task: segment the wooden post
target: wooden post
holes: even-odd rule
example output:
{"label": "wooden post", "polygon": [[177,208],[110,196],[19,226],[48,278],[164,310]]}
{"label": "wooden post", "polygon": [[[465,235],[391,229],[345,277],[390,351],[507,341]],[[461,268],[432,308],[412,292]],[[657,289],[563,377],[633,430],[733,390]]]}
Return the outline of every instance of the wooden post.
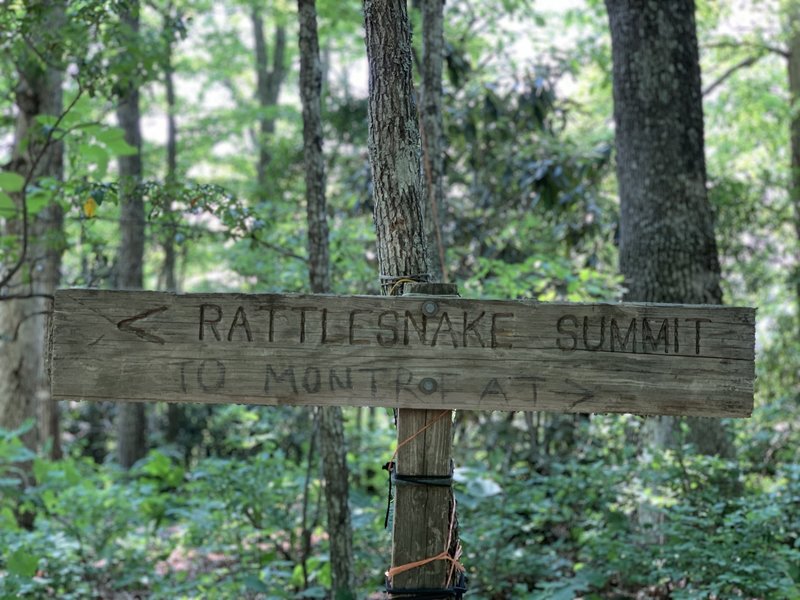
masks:
{"label": "wooden post", "polygon": [[[392,570],[438,555],[457,544],[457,532],[454,522],[451,532],[452,485],[442,486],[400,484],[396,486],[392,552]],[[450,475],[452,467],[452,411],[432,410],[398,409],[398,444],[411,440],[398,448],[395,471],[400,476],[429,476],[440,477]],[[448,560],[438,560],[397,574],[390,582],[392,589],[425,588],[446,588],[451,565]],[[434,295],[457,295],[456,284],[432,283],[411,284],[405,295],[431,294],[432,300],[423,304],[423,309],[431,318],[439,311]],[[432,393],[445,382],[429,377],[420,381],[421,393]]]}

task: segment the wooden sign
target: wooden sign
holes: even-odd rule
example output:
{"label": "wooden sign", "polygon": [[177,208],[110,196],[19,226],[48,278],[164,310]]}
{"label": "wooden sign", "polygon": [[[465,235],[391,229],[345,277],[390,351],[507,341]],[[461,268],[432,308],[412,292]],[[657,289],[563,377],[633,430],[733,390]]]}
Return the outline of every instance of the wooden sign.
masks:
{"label": "wooden sign", "polygon": [[754,309],[711,306],[636,304],[582,304],[471,300],[454,297],[414,296],[392,297],[366,296],[191,294],[73,289],[57,291],[51,331],[51,379],[55,400],[103,400],[440,408],[482,410],[530,410],[745,417],[752,412],[754,374]]}

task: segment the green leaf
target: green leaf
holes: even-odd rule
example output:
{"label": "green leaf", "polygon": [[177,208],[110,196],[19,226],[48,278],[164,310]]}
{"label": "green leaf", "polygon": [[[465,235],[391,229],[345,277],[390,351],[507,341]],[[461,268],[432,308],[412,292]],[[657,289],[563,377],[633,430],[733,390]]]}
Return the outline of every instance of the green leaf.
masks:
{"label": "green leaf", "polygon": [[20,437],[32,429],[35,422],[33,418],[28,418],[17,428],[13,430],[1,430],[3,439],[10,439]]}
{"label": "green leaf", "polygon": [[17,207],[11,198],[4,192],[0,192],[0,217],[8,217],[13,215],[17,211]]}
{"label": "green leaf", "polygon": [[91,112],[92,110],[91,100],[87,97],[83,96],[74,103],[68,113],[63,116],[61,123],[64,128],[72,128],[84,121]]}
{"label": "green leaf", "polygon": [[33,469],[33,473],[36,481],[40,484],[45,482],[48,474],[50,470],[50,463],[39,458],[34,460]]}
{"label": "green leaf", "polygon": [[7,506],[0,508],[0,529],[7,532],[18,531],[19,529],[16,518],[11,508]]}
{"label": "green leaf", "polygon": [[102,203],[105,198],[105,192],[104,188],[94,188],[90,193],[91,197],[99,207]]}
{"label": "green leaf", "polygon": [[99,164],[106,164],[108,161],[108,153],[106,149],[96,144],[86,144],[82,143],[78,145],[78,151],[83,159],[90,163]]}
{"label": "green leaf", "polygon": [[290,581],[291,585],[300,588],[303,584],[303,569],[301,564],[297,564],[294,568],[291,577]]}
{"label": "green leaf", "polygon": [[137,149],[133,146],[129,144],[123,139],[119,139],[106,143],[106,146],[111,153],[117,156],[128,156],[137,154]]}
{"label": "green leaf", "polygon": [[105,144],[113,142],[120,139],[124,139],[124,131],[119,127],[112,127],[103,128],[97,131],[93,131],[93,134],[97,140]]}
{"label": "green leaf", "polygon": [[269,593],[269,588],[258,576],[251,574],[244,577],[244,583],[247,588],[251,591],[259,593]]}
{"label": "green leaf", "polygon": [[176,465],[164,454],[154,450],[150,452],[146,458],[141,462],[139,467],[142,472],[147,475],[158,480],[163,481],[165,485],[176,487],[181,483],[184,477],[184,469]]}
{"label": "green leaf", "polygon": [[8,192],[17,192],[23,190],[25,179],[17,173],[4,171],[5,172],[0,172],[0,188]]}
{"label": "green leaf", "polygon": [[19,576],[30,578],[35,574],[38,564],[38,558],[26,552],[22,549],[16,549],[8,558],[6,565],[8,571]]}
{"label": "green leaf", "polygon": [[58,117],[54,115],[40,114],[35,117],[35,120],[42,125],[46,127],[50,127],[51,128],[55,126],[58,121]]}
{"label": "green leaf", "polygon": [[37,214],[46,207],[48,206],[52,195],[47,192],[40,192],[27,197],[27,207],[29,215],[33,216]]}
{"label": "green leaf", "polygon": [[137,149],[126,142],[124,138],[124,131],[118,127],[108,127],[94,133],[94,137],[99,141],[104,144],[111,153],[117,156],[124,156],[136,154]]}

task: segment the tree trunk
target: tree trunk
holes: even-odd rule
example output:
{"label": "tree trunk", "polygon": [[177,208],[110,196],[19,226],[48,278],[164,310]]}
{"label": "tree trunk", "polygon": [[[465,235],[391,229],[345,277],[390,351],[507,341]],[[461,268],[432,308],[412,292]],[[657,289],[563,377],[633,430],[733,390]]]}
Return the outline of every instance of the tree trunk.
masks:
{"label": "tree trunk", "polygon": [[[32,450],[50,442],[52,458],[61,458],[58,405],[50,398],[49,383],[45,367],[45,344],[48,312],[52,305],[40,296],[15,300],[0,300],[0,323],[2,327],[0,341],[0,428],[15,429],[30,417],[38,423],[23,439]],[[54,65],[60,63],[60,57],[53,56],[50,47],[35,36],[30,43],[37,48],[25,51],[17,64],[19,80],[15,90],[15,100],[18,111],[12,158],[9,168],[25,178],[34,170],[31,180],[46,176],[63,181],[63,143],[55,141],[46,143],[33,119],[39,115],[59,116],[62,112],[62,72],[54,66],[42,67],[37,53],[43,54]],[[64,249],[63,234],[63,212],[59,205],[53,202],[29,220],[30,226],[25,262],[2,293],[17,295],[53,294],[59,282],[61,257]],[[57,31],[64,17],[64,3],[59,2],[34,2],[28,10],[41,10],[41,27],[50,31]],[[5,234],[18,235],[22,227],[21,219],[9,219]]]}
{"label": "tree trunk", "polygon": [[328,229],[326,206],[326,179],[323,149],[323,132],[321,114],[321,88],[322,76],[318,45],[315,0],[298,0],[298,8],[300,24],[299,39],[300,63],[300,91],[302,103],[305,174],[307,208],[309,275],[312,293],[330,293]]}
{"label": "tree trunk", "polygon": [[[167,44],[164,62],[164,77],[167,106],[167,168],[165,180],[167,188],[177,185],[177,144],[176,99],[174,84],[173,48],[171,41]],[[176,269],[176,250],[175,246],[176,228],[176,217],[167,199],[163,209],[165,229],[163,235],[164,262],[162,271],[165,290],[173,292],[177,292]],[[165,433],[166,442],[175,443],[178,439],[180,431],[186,427],[185,409],[184,405],[177,403],[167,403],[167,425]],[[169,40],[169,19],[164,17],[164,37]]]}
{"label": "tree trunk", "polygon": [[[396,290],[400,278],[426,281],[430,278],[421,208],[424,198],[420,167],[419,125],[413,100],[411,38],[405,0],[364,0],[364,8],[367,52],[369,65],[369,149],[375,200],[374,216],[381,281],[385,292]],[[449,551],[457,545],[454,523],[451,519],[452,491],[449,487],[404,485],[396,488],[393,536],[392,567],[388,573],[393,589],[449,587],[451,563],[438,558],[443,551]],[[450,412],[400,409],[398,417],[398,436],[400,440],[415,439],[399,447],[394,471],[403,475],[448,475],[451,469],[450,450],[452,439]],[[404,570],[410,563],[437,557],[421,566]],[[453,542],[448,548],[448,537]]]}
{"label": "tree trunk", "polygon": [[693,0],[680,0],[666,4],[643,0],[607,0],[613,42],[614,112],[616,126],[617,170],[621,203],[620,238],[620,267],[626,279],[627,299],[654,302],[720,304],[722,296],[719,284],[720,274],[711,209],[706,192],[706,176],[703,146],[703,119]]}
{"label": "tree trunk", "polygon": [[426,186],[426,198],[423,204],[425,229],[428,248],[432,249],[429,255],[430,270],[433,280],[448,281],[445,265],[445,249],[443,239],[443,221],[445,213],[444,157],[444,130],[442,114],[442,75],[444,52],[443,25],[444,0],[427,0],[422,3],[422,31],[423,51],[421,70],[422,81],[420,91],[421,103],[421,133],[423,168]]}
{"label": "tree trunk", "polygon": [[[800,2],[794,2],[789,5],[788,18],[790,33],[788,59],[788,73],[790,97],[791,115],[790,133],[791,147],[790,197],[794,210],[794,221],[798,250],[795,256],[800,256]],[[797,331],[800,335],[800,263],[795,266],[794,281],[797,305],[796,309]]]}
{"label": "tree trunk", "polygon": [[[701,86],[693,0],[658,2],[650,0],[606,0],[612,36],[614,103],[616,129],[617,171],[621,204],[620,229],[620,266],[627,288],[626,299],[632,301],[709,304],[721,304],[720,270],[714,233],[713,214],[707,195]],[[689,419],[691,440],[701,452],[731,457],[734,449],[719,419]],[[652,434],[667,443],[672,437],[675,419],[664,417],[651,420],[650,426],[662,430]]]}
{"label": "tree trunk", "polygon": [[286,34],[285,27],[276,24],[272,65],[270,70],[267,45],[265,39],[263,18],[259,8],[253,8],[251,15],[251,22],[253,27],[256,63],[257,89],[257,99],[261,114],[259,118],[258,152],[257,173],[258,195],[261,200],[265,200],[267,196],[268,184],[268,168],[272,158],[269,149],[270,139],[274,133],[275,119],[273,115],[268,115],[267,111],[277,105],[281,87],[286,73],[284,64],[285,60]]}
{"label": "tree trunk", "polygon": [[382,275],[389,277],[404,277],[426,281],[430,279],[421,208],[424,196],[420,172],[420,147],[417,117],[412,99],[413,89],[411,76],[410,33],[405,3],[394,0],[364,0],[367,50],[369,59],[369,152],[376,200],[374,218],[378,241],[378,261]]}
{"label": "tree trunk", "polygon": [[[166,182],[168,186],[175,185],[177,181],[177,136],[176,113],[176,98],[174,86],[174,71],[172,63],[173,48],[170,42],[166,49],[166,54],[164,64],[164,72],[167,107],[167,165]],[[176,274],[176,261],[174,215],[171,210],[171,206],[165,206],[164,211],[167,225],[165,234],[164,247],[165,258],[163,268],[164,281],[166,290],[171,291],[177,291]]]}
{"label": "tree trunk", "polygon": [[[302,105],[308,236],[308,262],[311,290],[315,293],[330,293],[328,228],[326,206],[326,183],[321,112],[321,91],[322,75],[318,44],[315,0],[298,0],[300,68],[300,90]],[[332,596],[334,600],[354,600],[353,550],[351,516],[348,500],[349,488],[346,444],[344,436],[342,411],[340,407],[322,407],[320,411],[320,440],[327,510],[332,579]]]}
{"label": "tree trunk", "polygon": [[347,463],[347,449],[343,425],[344,421],[341,407],[321,407],[320,412],[320,443],[322,455],[322,464],[326,498],[332,582],[332,600],[354,600],[353,538],[349,500],[349,471]]}
{"label": "tree trunk", "polygon": [[[117,284],[120,289],[134,290],[143,288],[143,262],[145,229],[144,206],[140,185],[142,176],[140,115],[138,83],[133,83],[120,95],[117,116],[120,126],[124,131],[126,142],[138,150],[134,155],[119,157],[120,195],[120,223],[121,241],[118,252],[117,269]],[[123,468],[129,468],[146,453],[146,422],[145,403],[117,403],[118,461]],[[124,25],[129,29],[129,44],[138,44],[139,20],[139,0],[133,0],[121,17]]]}

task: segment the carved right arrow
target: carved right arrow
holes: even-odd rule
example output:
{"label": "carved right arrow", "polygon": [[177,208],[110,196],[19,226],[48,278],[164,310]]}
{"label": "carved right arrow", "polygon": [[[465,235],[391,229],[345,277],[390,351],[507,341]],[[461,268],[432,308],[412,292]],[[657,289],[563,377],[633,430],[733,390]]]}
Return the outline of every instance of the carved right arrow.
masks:
{"label": "carved right arrow", "polygon": [[574,392],[566,392],[567,394],[572,395],[580,395],[581,397],[570,405],[570,408],[574,408],[578,405],[591,400],[595,397],[593,391],[587,388],[571,379],[568,378],[564,380],[566,383],[572,385],[580,391]]}

